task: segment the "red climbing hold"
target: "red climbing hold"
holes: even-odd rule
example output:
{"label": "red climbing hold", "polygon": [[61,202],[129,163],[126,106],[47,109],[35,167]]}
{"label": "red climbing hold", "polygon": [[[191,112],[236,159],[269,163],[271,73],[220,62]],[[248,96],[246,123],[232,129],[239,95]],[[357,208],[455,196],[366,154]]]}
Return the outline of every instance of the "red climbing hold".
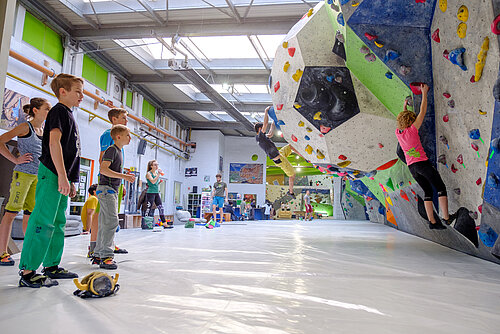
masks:
{"label": "red climbing hold", "polygon": [[473,83],[477,82],[475,80],[475,74],[473,74],[470,79],[471,84],[472,83]]}
{"label": "red climbing hold", "polygon": [[343,160],[347,160],[347,157],[344,155],[339,155],[338,158],[339,159],[345,161]]}
{"label": "red climbing hold", "polygon": [[439,29],[436,29],[432,34],[432,38],[435,42],[440,43]]}
{"label": "red climbing hold", "polygon": [[288,48],[288,52],[291,57],[293,57],[295,53],[295,51],[296,49],[292,47],[290,48]]}
{"label": "red climbing hold", "polygon": [[420,95],[422,94],[421,89],[421,85],[425,83],[419,82],[412,82],[414,83],[410,83],[410,88],[413,94],[416,95]]}
{"label": "red climbing hold", "polygon": [[319,134],[319,137],[324,137],[324,135],[323,134]]}
{"label": "red climbing hold", "polygon": [[425,0],[415,0],[416,3],[424,3],[427,1]]}
{"label": "red climbing hold", "polygon": [[381,143],[378,143],[379,148],[383,148],[385,146]]}
{"label": "red climbing hold", "polygon": [[416,192],[412,189],[411,190],[412,194],[416,196]]}
{"label": "red climbing hold", "polygon": [[442,94],[444,95],[443,96],[446,98],[450,98],[451,96],[452,95],[446,92]]}
{"label": "red climbing hold", "polygon": [[446,49],[443,53],[443,57],[446,57],[444,58],[449,59],[449,51],[447,50]]}
{"label": "red climbing hold", "polygon": [[378,170],[385,170],[393,166],[398,160],[399,159],[396,159],[392,160],[382,165],[375,169]]}
{"label": "red climbing hold", "polygon": [[462,154],[459,154],[457,157],[457,161],[459,164],[463,164],[463,158]]}
{"label": "red climbing hold", "polygon": [[280,89],[280,85],[279,81],[275,83],[277,84],[274,85],[274,89],[275,93]]}
{"label": "red climbing hold", "polygon": [[451,166],[451,171],[454,173],[456,173],[458,170],[453,163]]}
{"label": "red climbing hold", "polygon": [[482,183],[482,179],[480,178],[479,177],[476,181],[476,184],[479,185]]}
{"label": "red climbing hold", "polygon": [[292,141],[297,142],[297,138],[293,135],[291,135],[291,137]]}
{"label": "red climbing hold", "polygon": [[400,192],[400,196],[404,199],[409,202],[409,199],[406,193],[401,189]]}
{"label": "red climbing hold", "polygon": [[449,117],[448,114],[446,114],[443,116],[443,120],[444,122],[448,122],[449,121]]}
{"label": "red climbing hold", "polygon": [[491,30],[494,34],[499,35],[500,35],[500,27],[499,29],[500,21],[500,13],[494,20],[491,25]]}
{"label": "red climbing hold", "polygon": [[478,210],[482,215],[482,204],[478,206]]}
{"label": "red climbing hold", "polygon": [[331,127],[327,127],[322,125],[320,125],[320,131],[323,135],[324,134],[328,133],[331,129]]}
{"label": "red climbing hold", "polygon": [[474,143],[471,143],[471,147],[476,151],[480,150],[479,149],[478,145]]}
{"label": "red climbing hold", "polygon": [[365,33],[364,35],[368,40],[372,41],[378,38],[378,36],[377,35],[373,35],[368,33]]}
{"label": "red climbing hold", "polygon": [[277,110],[282,110],[283,106],[283,104],[278,104],[277,106]]}

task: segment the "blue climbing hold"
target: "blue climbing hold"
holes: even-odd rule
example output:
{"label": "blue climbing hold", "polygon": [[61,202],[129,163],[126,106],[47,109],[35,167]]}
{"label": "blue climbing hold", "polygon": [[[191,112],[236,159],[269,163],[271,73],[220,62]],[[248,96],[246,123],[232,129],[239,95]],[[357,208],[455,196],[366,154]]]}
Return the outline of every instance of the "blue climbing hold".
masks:
{"label": "blue climbing hold", "polygon": [[278,122],[276,124],[280,126],[283,125],[285,125],[285,122],[282,120],[278,120]]}
{"label": "blue climbing hold", "polygon": [[494,188],[498,188],[500,181],[497,175],[492,172],[492,173],[489,174],[487,178],[487,185]]}
{"label": "blue climbing hold", "polygon": [[479,229],[478,232],[479,239],[481,240],[486,247],[493,247],[495,243],[498,238],[498,234],[489,226],[488,225],[483,223],[484,224],[481,224]]}
{"label": "blue climbing hold", "polygon": [[352,209],[353,205],[352,202],[351,204],[350,202],[349,205]]}
{"label": "blue climbing hold", "polygon": [[275,124],[277,129],[280,130],[281,130],[279,125],[279,121],[278,120],[275,112],[274,107],[271,107],[268,111],[268,113],[269,117],[273,120]]}
{"label": "blue climbing hold", "polygon": [[385,209],[381,204],[378,209],[379,214],[384,215],[385,215]]}
{"label": "blue climbing hold", "polygon": [[478,139],[482,136],[480,136],[480,132],[479,129],[473,129],[469,131],[469,137],[474,140]]}
{"label": "blue climbing hold", "polygon": [[272,77],[270,74],[268,81],[269,88],[272,88],[273,80],[272,81]]}
{"label": "blue climbing hold", "polygon": [[385,75],[388,79],[392,79],[393,75],[393,73],[392,73],[388,71],[388,72],[385,73]]}
{"label": "blue climbing hold", "polygon": [[386,63],[390,60],[394,60],[400,57],[400,54],[397,52],[393,50],[387,50],[384,58],[383,62]]}
{"label": "blue climbing hold", "polygon": [[329,75],[331,76],[327,76],[326,79],[327,81],[331,83],[332,81],[333,83],[334,77],[333,75]]}
{"label": "blue climbing hold", "polygon": [[340,0],[340,4],[343,5],[347,4],[350,0]]}
{"label": "blue climbing hold", "polygon": [[342,26],[346,25],[345,24],[344,20],[343,13],[340,13],[337,17],[337,22]]}
{"label": "blue climbing hold", "polygon": [[304,138],[306,139],[304,140],[310,140],[310,137],[306,135]]}
{"label": "blue climbing hold", "polygon": [[451,51],[448,56],[450,61],[454,64],[460,67],[463,71],[467,71],[467,68],[464,63],[463,59],[463,55],[466,50],[466,49],[462,47],[463,48],[458,48]]}
{"label": "blue climbing hold", "polygon": [[327,3],[331,5],[332,3],[333,5],[333,0],[328,0]]}

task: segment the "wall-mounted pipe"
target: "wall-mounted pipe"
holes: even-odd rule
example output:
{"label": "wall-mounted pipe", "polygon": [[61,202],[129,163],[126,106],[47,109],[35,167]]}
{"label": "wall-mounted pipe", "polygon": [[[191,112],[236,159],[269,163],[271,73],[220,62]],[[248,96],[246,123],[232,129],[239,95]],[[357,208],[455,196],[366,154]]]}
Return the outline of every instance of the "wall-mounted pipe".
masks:
{"label": "wall-mounted pipe", "polygon": [[[18,60],[29,66],[51,77],[55,77],[55,71],[38,64],[16,52],[10,49],[9,55],[13,58]],[[178,142],[184,146],[192,146],[195,144],[185,142],[180,139],[169,134],[163,130],[150,123],[134,115],[130,114],[128,116],[141,124],[146,125],[150,129],[158,132],[165,136],[174,140]],[[84,94],[96,101],[110,108],[114,108],[112,101],[104,99],[84,89]]]}

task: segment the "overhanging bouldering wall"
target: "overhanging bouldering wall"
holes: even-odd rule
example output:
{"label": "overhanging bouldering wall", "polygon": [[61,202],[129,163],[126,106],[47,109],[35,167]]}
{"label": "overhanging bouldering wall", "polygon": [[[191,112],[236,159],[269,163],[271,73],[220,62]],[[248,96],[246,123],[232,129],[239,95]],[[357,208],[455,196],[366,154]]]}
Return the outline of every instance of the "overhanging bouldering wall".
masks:
{"label": "overhanging bouldering wall", "polygon": [[[272,73],[273,103],[286,140],[293,145],[322,172],[354,182],[343,191],[343,205],[362,206],[374,222],[383,215],[386,224],[472,255],[500,263],[500,115],[500,82],[492,95],[499,73],[500,0],[480,0],[476,1],[440,0],[405,1],[393,0],[326,0],[307,13],[292,29],[277,51]],[[423,193],[406,166],[396,155],[395,118],[402,109],[406,97],[411,96],[417,114],[422,100],[416,86],[422,82],[430,86],[427,114],[419,133],[429,159],[437,168],[447,187],[450,211],[460,213],[457,222],[443,230],[430,230],[422,201]],[[339,110],[330,102],[343,94],[347,98]],[[352,192],[364,199],[365,203],[358,202]],[[361,181],[367,189],[354,185]],[[439,219],[439,207],[434,214]]]}

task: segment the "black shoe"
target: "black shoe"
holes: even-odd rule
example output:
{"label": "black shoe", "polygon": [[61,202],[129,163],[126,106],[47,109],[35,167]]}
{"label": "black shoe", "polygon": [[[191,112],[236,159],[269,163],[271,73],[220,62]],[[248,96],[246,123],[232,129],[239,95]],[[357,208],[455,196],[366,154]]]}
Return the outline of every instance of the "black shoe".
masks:
{"label": "black shoe", "polygon": [[71,272],[68,271],[61,267],[55,266],[56,267],[44,268],[43,268],[42,272],[47,276],[52,279],[67,279],[78,278],[78,274]]}
{"label": "black shoe", "polygon": [[295,194],[292,192],[293,193],[287,192],[287,195],[292,197],[294,200],[296,198]]}
{"label": "black shoe", "polygon": [[115,248],[113,252],[113,253],[118,254],[128,254],[128,251],[126,249],[118,248],[116,245]]}
{"label": "black shoe", "polygon": [[102,260],[98,257],[94,256],[92,256],[90,260],[92,265],[100,265],[101,261]]}
{"label": "black shoe", "polygon": [[457,213],[453,213],[455,214],[450,214],[448,219],[447,220],[443,218],[442,219],[443,222],[447,225],[451,225],[453,222],[457,217],[458,216]]}
{"label": "black shoe", "polygon": [[433,229],[442,230],[447,228],[440,222],[437,222],[434,224],[430,222],[429,223],[429,228],[431,229]]}
{"label": "black shoe", "polygon": [[113,258],[109,257],[103,260],[102,260],[99,266],[103,269],[113,270],[117,269],[117,265]]}
{"label": "black shoe", "polygon": [[33,272],[27,275],[21,275],[21,277],[19,281],[19,287],[41,288],[42,286],[49,287],[58,285],[58,282],[46,276],[38,274],[37,274]]}

